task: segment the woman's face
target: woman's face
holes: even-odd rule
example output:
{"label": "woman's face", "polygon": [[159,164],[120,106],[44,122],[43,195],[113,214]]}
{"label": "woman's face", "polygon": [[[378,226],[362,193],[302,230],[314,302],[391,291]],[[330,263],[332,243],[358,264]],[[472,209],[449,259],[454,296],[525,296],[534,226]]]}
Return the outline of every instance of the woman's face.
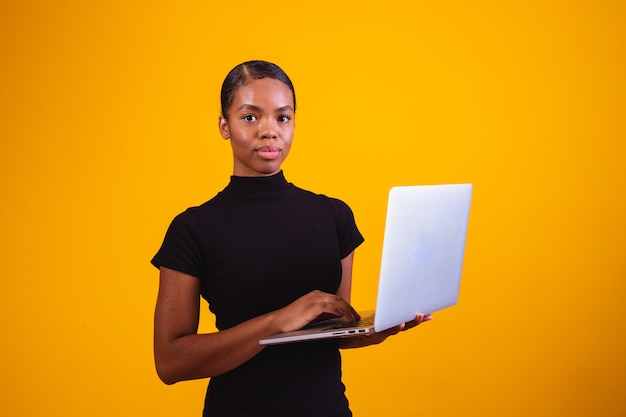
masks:
{"label": "woman's face", "polygon": [[223,138],[230,139],[234,158],[234,168],[233,175],[238,176],[266,176],[274,174],[280,171],[282,163],[288,155],[294,134],[295,118],[293,94],[289,87],[280,81],[269,78],[250,80],[246,85],[235,91],[232,103],[228,111],[228,121],[221,114],[219,118],[219,129]]}

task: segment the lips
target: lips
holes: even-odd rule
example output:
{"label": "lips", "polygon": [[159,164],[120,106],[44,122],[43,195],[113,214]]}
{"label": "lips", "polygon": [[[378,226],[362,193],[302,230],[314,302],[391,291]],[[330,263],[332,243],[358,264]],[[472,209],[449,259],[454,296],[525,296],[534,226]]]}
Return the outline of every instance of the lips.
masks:
{"label": "lips", "polygon": [[273,146],[263,146],[261,147],[260,147],[255,150],[258,156],[264,159],[271,160],[275,159],[279,157],[281,151],[279,147]]}

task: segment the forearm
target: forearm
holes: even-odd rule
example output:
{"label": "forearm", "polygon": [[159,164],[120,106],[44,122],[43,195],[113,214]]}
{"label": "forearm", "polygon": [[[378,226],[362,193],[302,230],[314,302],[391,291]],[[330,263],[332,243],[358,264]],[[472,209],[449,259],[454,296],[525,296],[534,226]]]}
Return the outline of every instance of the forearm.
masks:
{"label": "forearm", "polygon": [[155,359],[158,376],[167,384],[171,384],[181,381],[211,377],[224,373],[241,365],[259,353],[264,348],[257,342],[262,338],[279,332],[273,313],[252,319],[230,329],[210,334],[187,334],[164,341],[158,342],[155,338]]}
{"label": "forearm", "polygon": [[380,340],[366,336],[351,336],[353,337],[339,338],[338,344],[340,349],[348,349],[359,348],[363,347],[368,346],[382,342],[382,340]]}

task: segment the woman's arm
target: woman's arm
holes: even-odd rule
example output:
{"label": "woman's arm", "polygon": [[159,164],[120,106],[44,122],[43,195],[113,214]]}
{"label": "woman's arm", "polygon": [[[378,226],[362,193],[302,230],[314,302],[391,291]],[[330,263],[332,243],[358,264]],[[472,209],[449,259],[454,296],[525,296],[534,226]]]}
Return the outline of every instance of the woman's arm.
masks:
{"label": "woman's arm", "polygon": [[154,346],[155,362],[158,375],[168,385],[179,381],[210,377],[226,372],[242,364],[260,352],[264,348],[257,342],[262,338],[286,331],[297,330],[310,322],[323,313],[328,313],[354,320],[355,313],[348,303],[338,296],[317,291],[311,292],[284,308],[252,319],[230,329],[208,334],[198,334],[200,299],[200,279],[162,266],[160,272],[160,283],[155,312],[154,335]]}
{"label": "woman's arm", "polygon": [[343,298],[346,302],[350,303],[351,299],[352,274],[354,254],[353,250],[348,256],[341,260],[342,270],[342,274],[340,286],[336,294]]}

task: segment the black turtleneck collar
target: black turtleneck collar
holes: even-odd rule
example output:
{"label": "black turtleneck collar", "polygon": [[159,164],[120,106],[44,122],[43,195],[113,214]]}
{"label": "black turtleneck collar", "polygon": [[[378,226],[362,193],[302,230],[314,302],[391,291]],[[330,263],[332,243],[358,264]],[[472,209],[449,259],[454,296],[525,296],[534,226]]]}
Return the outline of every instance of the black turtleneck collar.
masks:
{"label": "black turtleneck collar", "polygon": [[245,194],[251,194],[273,192],[284,190],[290,188],[290,182],[289,184],[285,178],[282,170],[277,173],[269,176],[253,177],[232,176],[229,184],[223,191],[224,193]]}

